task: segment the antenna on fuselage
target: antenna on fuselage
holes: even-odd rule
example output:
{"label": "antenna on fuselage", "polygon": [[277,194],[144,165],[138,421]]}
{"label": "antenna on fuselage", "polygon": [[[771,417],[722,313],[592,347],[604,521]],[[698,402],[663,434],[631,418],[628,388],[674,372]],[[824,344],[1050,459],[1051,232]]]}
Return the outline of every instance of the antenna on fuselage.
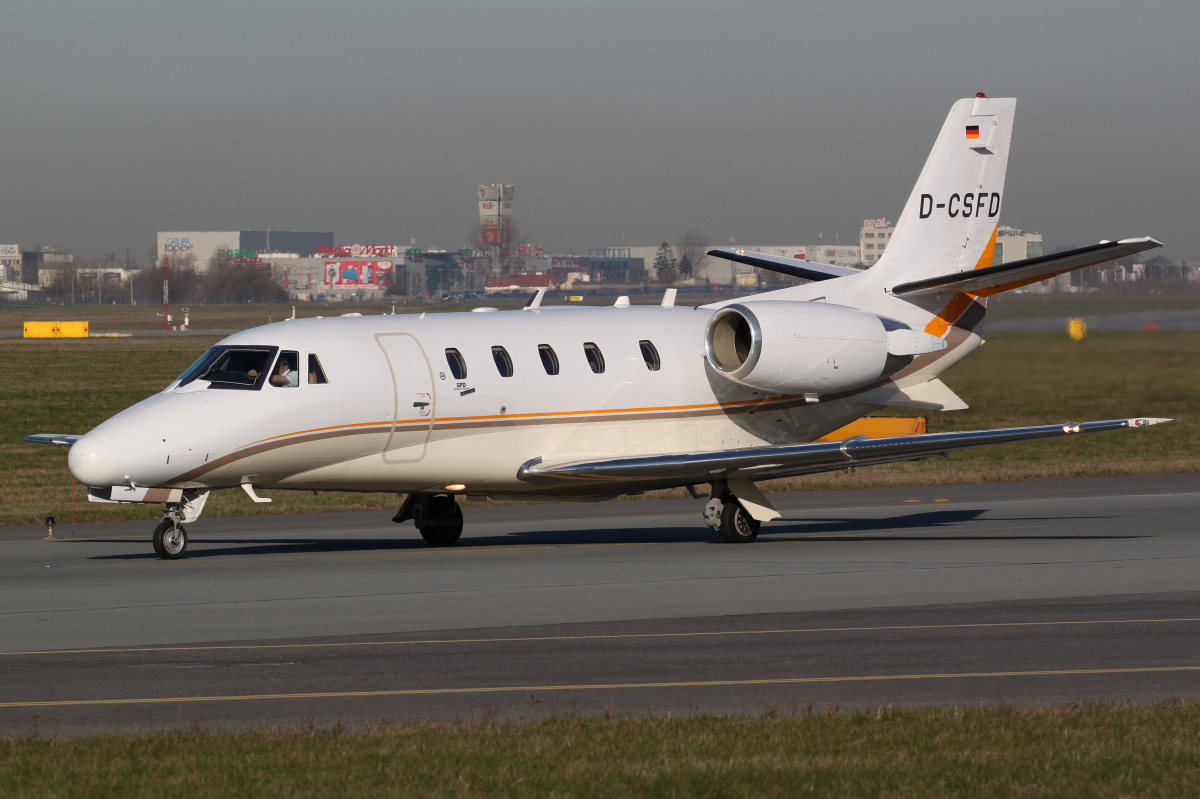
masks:
{"label": "antenna on fuselage", "polygon": [[673,308],[675,304],[675,300],[677,293],[677,288],[667,288],[664,293],[664,295],[661,303],[661,307],[666,308]]}

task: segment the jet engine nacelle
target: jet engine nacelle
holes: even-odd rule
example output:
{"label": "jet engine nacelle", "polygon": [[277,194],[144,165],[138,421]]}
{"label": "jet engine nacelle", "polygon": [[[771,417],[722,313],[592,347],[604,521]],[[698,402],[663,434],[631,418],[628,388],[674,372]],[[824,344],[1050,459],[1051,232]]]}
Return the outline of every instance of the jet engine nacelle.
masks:
{"label": "jet engine nacelle", "polygon": [[945,348],[945,341],[925,333],[905,329],[888,331],[880,317],[848,307],[817,302],[765,301],[725,306],[712,315],[705,331],[706,359],[715,370],[735,382],[773,392],[824,394],[863,387],[904,366],[915,355]]}

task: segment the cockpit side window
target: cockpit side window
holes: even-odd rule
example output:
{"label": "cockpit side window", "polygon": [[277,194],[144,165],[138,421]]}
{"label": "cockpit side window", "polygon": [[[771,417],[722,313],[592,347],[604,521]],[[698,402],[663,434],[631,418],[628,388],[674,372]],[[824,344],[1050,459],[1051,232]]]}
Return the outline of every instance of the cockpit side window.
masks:
{"label": "cockpit side window", "polygon": [[204,353],[190,366],[181,375],[178,379],[178,387],[184,386],[190,383],[209,366],[222,352],[224,348],[214,347],[208,350]]}
{"label": "cockpit side window", "polygon": [[308,384],[326,384],[329,382],[315,354],[308,354]]}
{"label": "cockpit side window", "polygon": [[284,351],[280,354],[270,379],[271,386],[280,387],[295,387],[299,386],[298,361],[298,353],[294,351]]}
{"label": "cockpit side window", "polygon": [[265,381],[277,348],[273,347],[220,347],[211,349],[203,361],[199,361],[191,367],[181,380],[181,386],[196,380],[209,381],[209,389],[227,389],[258,390]]}

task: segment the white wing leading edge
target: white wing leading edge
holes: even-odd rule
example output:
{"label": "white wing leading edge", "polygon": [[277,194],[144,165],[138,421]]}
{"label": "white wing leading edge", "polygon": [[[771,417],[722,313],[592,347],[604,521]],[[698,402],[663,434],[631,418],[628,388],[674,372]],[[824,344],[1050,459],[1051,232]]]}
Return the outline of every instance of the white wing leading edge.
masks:
{"label": "white wing leading edge", "polygon": [[718,480],[745,479],[756,481],[932,457],[967,448],[1099,432],[1146,427],[1172,420],[1160,418],[1138,418],[972,431],[874,438],[859,436],[841,441],[643,457],[636,457],[548,465],[538,458],[528,462],[518,470],[518,478],[537,487],[582,486],[589,483],[604,487],[605,492],[627,484],[640,490],[681,486]]}

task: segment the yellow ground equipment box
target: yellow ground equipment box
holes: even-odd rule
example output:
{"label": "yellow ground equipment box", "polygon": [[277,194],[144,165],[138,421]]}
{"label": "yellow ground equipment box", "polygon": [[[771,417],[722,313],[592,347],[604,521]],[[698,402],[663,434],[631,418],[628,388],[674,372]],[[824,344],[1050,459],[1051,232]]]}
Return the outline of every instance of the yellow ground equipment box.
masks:
{"label": "yellow ground equipment box", "polygon": [[925,434],[927,430],[927,421],[925,417],[863,417],[817,440],[822,442],[843,440],[852,436],[863,435],[872,438],[895,436]]}
{"label": "yellow ground equipment box", "polygon": [[89,323],[85,321],[33,321],[24,323],[24,338],[64,338],[89,337]]}

